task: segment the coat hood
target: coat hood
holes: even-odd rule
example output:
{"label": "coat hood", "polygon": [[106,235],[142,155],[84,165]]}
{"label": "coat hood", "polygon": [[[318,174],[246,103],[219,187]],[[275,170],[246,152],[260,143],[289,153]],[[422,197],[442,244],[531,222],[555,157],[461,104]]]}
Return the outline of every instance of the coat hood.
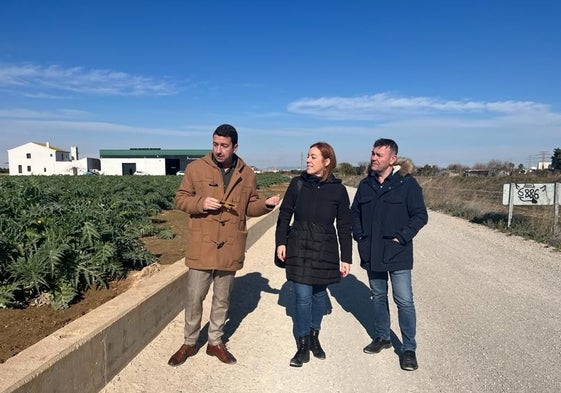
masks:
{"label": "coat hood", "polygon": [[393,174],[397,173],[402,176],[410,175],[412,174],[414,170],[414,166],[413,162],[409,159],[405,158],[399,158],[396,162],[393,167]]}

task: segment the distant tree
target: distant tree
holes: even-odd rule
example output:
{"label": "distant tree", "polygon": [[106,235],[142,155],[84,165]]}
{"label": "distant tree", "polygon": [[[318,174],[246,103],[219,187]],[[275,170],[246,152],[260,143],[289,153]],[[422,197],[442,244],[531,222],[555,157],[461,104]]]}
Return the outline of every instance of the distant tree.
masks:
{"label": "distant tree", "polygon": [[552,162],[551,165],[551,169],[556,170],[561,170],[561,148],[555,148],[553,154],[553,155],[551,158]]}
{"label": "distant tree", "polygon": [[352,164],[345,162],[339,164],[337,168],[337,172],[343,175],[349,176],[354,175],[356,174],[356,170],[354,166]]}
{"label": "distant tree", "polygon": [[360,175],[366,175],[368,171],[368,168],[370,168],[370,162],[359,162],[357,168],[357,174]]}
{"label": "distant tree", "polygon": [[493,171],[497,171],[503,169],[504,169],[504,164],[502,161],[496,160],[491,160],[486,165],[489,170]]}
{"label": "distant tree", "polygon": [[518,172],[524,172],[524,166],[521,162],[518,166]]}
{"label": "distant tree", "polygon": [[450,164],[446,169],[452,172],[459,173],[463,173],[467,168],[467,167],[459,163],[453,163],[455,164]]}
{"label": "distant tree", "polygon": [[510,162],[497,160],[490,160],[486,165],[487,169],[489,170],[491,174],[498,174],[502,171],[510,173],[514,170],[514,164]]}
{"label": "distant tree", "polygon": [[416,174],[420,176],[433,176],[438,174],[440,170],[439,170],[438,166],[434,165],[429,165],[427,164],[422,167],[416,169]]}

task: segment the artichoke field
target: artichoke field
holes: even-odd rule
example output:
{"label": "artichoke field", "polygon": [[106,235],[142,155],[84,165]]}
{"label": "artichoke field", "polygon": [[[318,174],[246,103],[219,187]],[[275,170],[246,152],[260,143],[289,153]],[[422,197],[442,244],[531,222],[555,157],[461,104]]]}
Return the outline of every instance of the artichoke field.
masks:
{"label": "artichoke field", "polygon": [[157,235],[159,230],[153,225],[151,218],[163,210],[173,208],[173,197],[180,179],[171,176],[149,177],[128,176],[124,177],[104,176],[33,176],[29,177],[0,177],[0,303],[0,307],[24,307],[31,302],[49,303],[55,309],[64,308],[77,299],[90,287],[106,287],[109,281],[123,277],[128,270],[141,268],[154,262],[157,258],[145,249],[140,239],[143,236]]}

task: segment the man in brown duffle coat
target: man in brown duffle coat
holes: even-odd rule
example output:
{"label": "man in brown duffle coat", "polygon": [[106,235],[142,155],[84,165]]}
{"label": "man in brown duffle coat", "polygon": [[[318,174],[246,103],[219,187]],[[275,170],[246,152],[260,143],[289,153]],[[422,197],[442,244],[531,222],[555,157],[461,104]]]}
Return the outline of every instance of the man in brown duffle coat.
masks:
{"label": "man in brown duffle coat", "polygon": [[272,211],[279,202],[279,194],[263,200],[258,197],[256,186],[256,177],[253,171],[236,153],[238,146],[238,137],[236,129],[232,125],[222,124],[214,131],[212,152],[188,164],[174,200],[177,208],[190,214],[186,246],[185,263],[189,269],[187,273],[187,289],[185,313],[184,343],[167,363],[172,366],[178,366],[197,353],[197,342],[200,332],[204,300],[212,283],[213,287],[213,295],[209,321],[207,355],[216,356],[223,363],[232,364],[237,361],[221,340],[229,309],[230,297],[236,271],[243,267],[247,236],[247,217],[257,217]]}

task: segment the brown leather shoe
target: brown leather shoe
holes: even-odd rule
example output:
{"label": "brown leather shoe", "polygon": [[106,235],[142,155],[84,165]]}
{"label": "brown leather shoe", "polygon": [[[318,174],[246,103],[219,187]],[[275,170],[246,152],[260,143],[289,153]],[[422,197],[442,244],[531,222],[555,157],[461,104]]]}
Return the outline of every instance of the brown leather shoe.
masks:
{"label": "brown leather shoe", "polygon": [[185,344],[183,344],[178,351],[174,354],[172,356],[169,360],[167,365],[174,366],[178,366],[184,363],[188,357],[195,355],[198,351],[197,347]]}
{"label": "brown leather shoe", "polygon": [[207,345],[206,353],[211,356],[215,356],[222,362],[228,364],[235,364],[237,360],[235,358],[227,349],[223,342],[215,346],[211,345]]}

